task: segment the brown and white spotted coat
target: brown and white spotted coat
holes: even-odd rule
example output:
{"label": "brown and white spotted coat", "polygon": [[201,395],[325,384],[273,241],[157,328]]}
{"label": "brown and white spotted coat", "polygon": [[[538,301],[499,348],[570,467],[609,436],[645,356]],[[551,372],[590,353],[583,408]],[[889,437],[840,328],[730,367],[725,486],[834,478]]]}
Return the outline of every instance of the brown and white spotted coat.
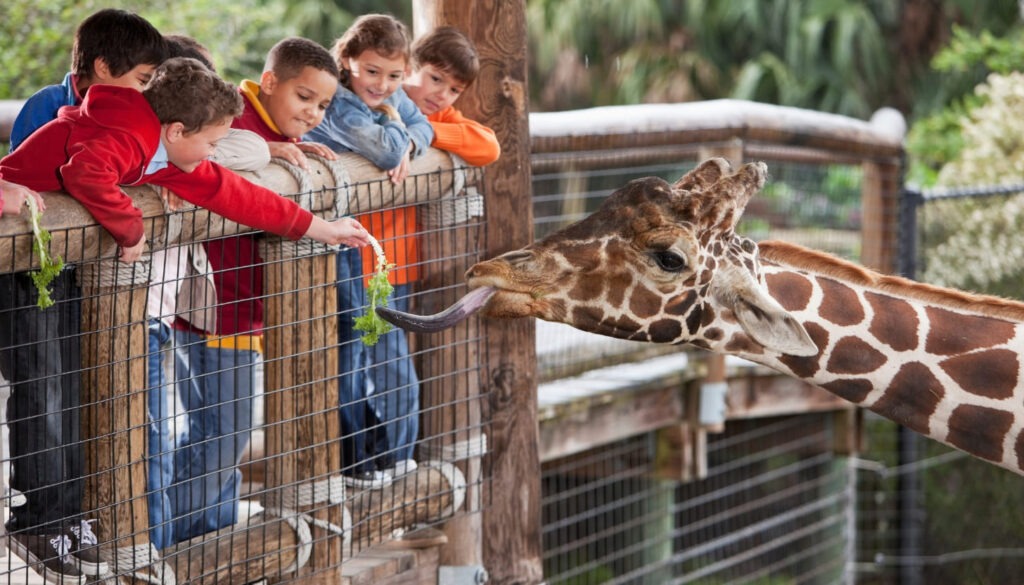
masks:
{"label": "brown and white spotted coat", "polygon": [[490,317],[539,317],[603,335],[652,342],[686,344],[750,359],[820,386],[914,430],[1022,474],[1024,469],[1024,387],[1021,383],[1021,356],[1024,352],[1024,304],[934,287],[876,273],[827,255],[780,242],[756,244],[732,231],[751,195],[763,186],[767,169],[762,163],[746,165],[734,174],[726,161],[712,158],[672,185],[656,178],[635,181],[613,194],[597,212],[580,222],[523,249],[475,265],[468,273],[471,287],[492,286],[498,290],[485,310]]}

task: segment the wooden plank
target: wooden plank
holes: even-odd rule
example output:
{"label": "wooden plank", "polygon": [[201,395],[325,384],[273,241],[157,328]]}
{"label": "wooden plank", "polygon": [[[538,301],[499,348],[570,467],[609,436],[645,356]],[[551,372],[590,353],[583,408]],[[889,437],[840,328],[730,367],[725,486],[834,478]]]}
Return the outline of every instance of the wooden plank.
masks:
{"label": "wooden plank", "polygon": [[546,462],[678,423],[683,415],[681,389],[677,384],[658,388],[638,389],[634,391],[619,391],[607,396],[608,400],[601,403],[588,402],[588,407],[580,410],[573,415],[546,421],[540,427],[540,441],[539,452],[541,462]]}
{"label": "wooden plank", "polygon": [[728,391],[726,397],[727,419],[753,418],[838,410],[855,409],[855,405],[818,387],[781,374],[767,375],[734,376],[727,379]]}

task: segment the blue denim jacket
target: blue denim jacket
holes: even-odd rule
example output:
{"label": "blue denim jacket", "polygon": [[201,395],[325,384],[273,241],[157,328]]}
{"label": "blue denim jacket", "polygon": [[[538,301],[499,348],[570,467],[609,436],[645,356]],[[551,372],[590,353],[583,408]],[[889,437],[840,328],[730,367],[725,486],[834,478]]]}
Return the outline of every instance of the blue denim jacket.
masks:
{"label": "blue denim jacket", "polygon": [[61,84],[47,86],[41,89],[27,100],[19,112],[12,126],[10,137],[10,151],[15,150],[19,144],[29,137],[36,130],[52,120],[56,119],[58,110],[63,106],[80,104],[79,97],[75,88],[75,77],[72,73],[68,73]]}
{"label": "blue denim jacket", "polygon": [[410,156],[415,158],[423,153],[433,140],[434,132],[429,122],[416,105],[401,88],[386,99],[385,103],[395,107],[403,122],[391,121],[385,114],[371,110],[357,95],[339,83],[337,92],[332,100],[321,124],[303,136],[303,140],[325,144],[336,152],[354,152],[363,156],[383,170],[389,170],[398,166],[409,147],[410,139],[415,147]]}

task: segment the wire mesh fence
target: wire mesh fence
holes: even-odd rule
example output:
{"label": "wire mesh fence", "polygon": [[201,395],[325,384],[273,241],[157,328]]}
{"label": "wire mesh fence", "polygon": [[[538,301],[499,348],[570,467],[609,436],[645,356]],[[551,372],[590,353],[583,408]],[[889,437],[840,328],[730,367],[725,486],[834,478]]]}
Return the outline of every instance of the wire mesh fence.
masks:
{"label": "wire mesh fence", "polygon": [[[341,249],[248,231],[200,209],[164,213],[156,193],[139,192],[152,252],[143,263],[120,264],[97,226],[57,225],[66,217],[50,208],[51,252],[68,262],[49,286],[55,304],[42,310],[29,268],[39,263],[20,217],[4,217],[6,259],[0,270],[0,365],[6,402],[3,466],[7,554],[0,581],[18,583],[43,577],[71,582],[122,575],[155,582],[250,582],[270,578],[280,582],[334,570],[366,548],[460,514],[479,513],[486,501],[490,475],[482,464],[488,430],[482,368],[487,349],[479,328],[464,324],[440,341],[392,331],[370,346],[353,329],[353,319],[369,311],[364,291],[375,264],[372,251]],[[422,310],[463,294],[461,271],[477,259],[485,228],[478,170],[448,163],[421,169],[397,186],[386,179],[344,180],[284,193],[313,209],[355,215],[381,242],[390,263],[395,292],[389,302],[403,309]]]}
{"label": "wire mesh fence", "polygon": [[[867,420],[869,443],[858,466],[858,582],[876,584],[903,583],[1009,583],[1017,581],[1024,568],[1021,528],[1022,506],[1020,476],[930,440],[908,434],[891,422],[870,415]],[[919,191],[910,188],[904,194],[902,267],[907,275],[927,283],[1019,300],[1024,279],[1019,271],[1019,210],[1023,185],[1000,185]]]}
{"label": "wire mesh fence", "polygon": [[708,471],[705,478],[685,484],[658,478],[654,455],[656,436],[648,434],[544,465],[544,561],[549,583],[595,584],[604,583],[660,584],[707,583],[838,583],[846,580],[853,503],[852,476],[847,459],[834,454],[832,419],[826,415],[806,415],[759,421],[733,421],[724,433],[710,436],[708,444]]}

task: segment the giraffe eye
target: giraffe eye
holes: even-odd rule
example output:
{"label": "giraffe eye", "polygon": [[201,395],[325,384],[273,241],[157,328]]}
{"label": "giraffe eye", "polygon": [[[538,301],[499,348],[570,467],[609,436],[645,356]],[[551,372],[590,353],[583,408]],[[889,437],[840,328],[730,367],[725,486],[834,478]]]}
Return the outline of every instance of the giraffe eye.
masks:
{"label": "giraffe eye", "polygon": [[686,259],[670,250],[654,251],[652,255],[655,261],[660,268],[668,272],[680,272],[686,268]]}

